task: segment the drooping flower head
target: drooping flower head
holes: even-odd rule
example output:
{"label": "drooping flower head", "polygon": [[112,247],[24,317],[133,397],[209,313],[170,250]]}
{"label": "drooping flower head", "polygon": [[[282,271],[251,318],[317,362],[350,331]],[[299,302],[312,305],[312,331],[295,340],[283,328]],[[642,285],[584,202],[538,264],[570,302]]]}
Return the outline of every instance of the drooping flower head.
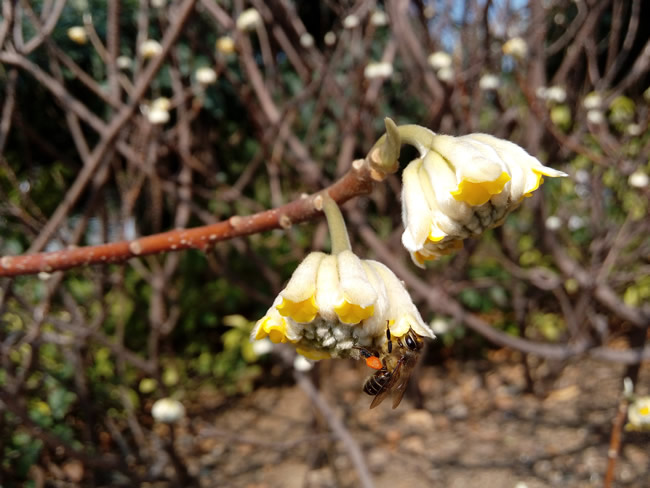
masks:
{"label": "drooping flower head", "polygon": [[480,234],[489,228],[500,225],[508,213],[518,206],[525,196],[529,196],[543,181],[543,176],[555,177],[567,175],[562,172],[546,167],[516,144],[485,134],[474,134],[458,137],[436,134],[419,126],[410,126],[418,135],[412,142],[420,153],[420,157],[409,163],[403,174],[402,211],[405,230],[401,239],[416,264],[422,267],[424,262],[449,253],[462,247],[462,242],[465,238]]}
{"label": "drooping flower head", "polygon": [[386,341],[386,326],[390,327],[391,336],[402,337],[412,329],[419,335],[433,338],[433,333],[424,322],[403,285],[390,269],[377,261],[361,259],[351,251],[346,229],[339,209],[328,196],[324,201],[324,209],[327,217],[332,239],[332,254],[311,252],[298,267],[265,316],[258,321],[252,333],[252,340],[258,340],[268,337],[274,343],[291,343],[298,352],[310,359],[322,359],[332,357],[359,357],[359,348],[379,349]]}

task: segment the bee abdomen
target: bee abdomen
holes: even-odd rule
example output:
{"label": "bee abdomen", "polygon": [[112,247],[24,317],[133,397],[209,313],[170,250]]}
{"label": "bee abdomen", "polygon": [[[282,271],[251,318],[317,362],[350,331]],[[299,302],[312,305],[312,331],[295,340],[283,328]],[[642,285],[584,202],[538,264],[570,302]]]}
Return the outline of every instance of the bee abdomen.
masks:
{"label": "bee abdomen", "polygon": [[390,378],[390,374],[386,371],[379,371],[373,375],[368,378],[364,384],[363,389],[364,392],[369,395],[374,396],[378,395],[386,385]]}

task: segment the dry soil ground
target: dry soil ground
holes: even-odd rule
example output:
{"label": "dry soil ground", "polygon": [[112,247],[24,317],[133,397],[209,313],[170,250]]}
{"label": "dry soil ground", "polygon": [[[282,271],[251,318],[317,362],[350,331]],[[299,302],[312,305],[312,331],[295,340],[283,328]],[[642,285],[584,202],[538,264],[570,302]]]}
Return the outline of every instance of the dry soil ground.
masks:
{"label": "dry soil ground", "polygon": [[[348,361],[331,361],[321,366],[321,392],[362,448],[376,487],[389,488],[428,486],[449,488],[482,487],[486,488],[601,487],[606,466],[609,437],[619,398],[622,367],[583,359],[567,366],[559,376],[548,382],[545,395],[524,394],[523,366],[509,358],[499,359],[498,354],[489,361],[421,368],[419,383],[424,396],[424,409],[415,409],[409,396],[393,411],[388,400],[374,410],[367,409],[371,399],[360,391],[367,371]],[[225,401],[199,395],[197,411],[190,411],[190,420],[178,432],[178,447],[191,472],[204,487],[292,488],[297,487],[360,487],[346,448],[336,440],[303,391],[296,386],[261,387],[244,398]],[[650,433],[625,433],[625,441],[617,467],[615,487],[650,488]],[[650,386],[649,368],[644,368],[637,388],[646,394]],[[171,470],[169,463],[161,462],[161,469]]]}

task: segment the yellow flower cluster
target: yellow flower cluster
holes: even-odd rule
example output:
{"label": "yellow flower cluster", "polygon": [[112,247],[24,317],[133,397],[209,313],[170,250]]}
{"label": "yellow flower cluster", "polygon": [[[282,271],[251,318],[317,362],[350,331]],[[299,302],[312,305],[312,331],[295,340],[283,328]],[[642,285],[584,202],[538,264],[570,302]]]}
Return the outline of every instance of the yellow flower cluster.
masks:
{"label": "yellow flower cluster", "polygon": [[296,270],[265,316],[257,322],[252,334],[254,341],[268,337],[273,343],[291,343],[301,355],[314,360],[332,357],[359,357],[359,347],[379,349],[386,339],[386,327],[388,323],[392,335],[399,338],[412,329],[421,336],[433,337],[433,333],[424,322],[401,282],[386,266],[374,260],[362,260],[348,249],[333,255],[317,252],[310,253]]}
{"label": "yellow flower cluster", "polygon": [[420,127],[421,135],[428,133],[427,137],[420,137],[417,146],[421,156],[409,164],[403,173],[402,212],[405,230],[401,240],[416,264],[422,267],[424,262],[449,253],[462,247],[462,242],[465,238],[478,235],[487,229],[501,224],[509,212],[515,208],[543,182],[543,176],[555,177],[567,175],[562,172],[546,167],[516,144],[485,134],[472,134],[460,137],[442,136]]}

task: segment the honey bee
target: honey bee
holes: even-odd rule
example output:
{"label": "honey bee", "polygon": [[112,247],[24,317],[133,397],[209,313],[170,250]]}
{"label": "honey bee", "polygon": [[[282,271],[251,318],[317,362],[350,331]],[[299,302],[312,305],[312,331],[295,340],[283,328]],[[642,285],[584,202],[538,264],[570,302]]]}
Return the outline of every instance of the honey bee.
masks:
{"label": "honey bee", "polygon": [[410,376],[418,360],[424,344],[422,337],[411,329],[403,338],[396,338],[397,346],[393,352],[393,343],[389,327],[386,328],[387,339],[386,348],[381,357],[365,349],[361,349],[361,353],[366,359],[367,366],[378,370],[365,381],[363,391],[367,394],[375,397],[368,408],[372,409],[379,405],[389,393],[392,393],[392,409],[396,408],[400,403],[405,393]]}

